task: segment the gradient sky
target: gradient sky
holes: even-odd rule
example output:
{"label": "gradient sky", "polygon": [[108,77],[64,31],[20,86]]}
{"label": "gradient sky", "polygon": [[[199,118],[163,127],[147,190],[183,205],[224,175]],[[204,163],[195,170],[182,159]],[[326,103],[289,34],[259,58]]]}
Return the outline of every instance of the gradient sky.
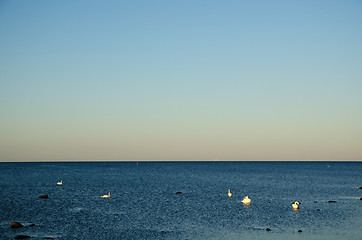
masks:
{"label": "gradient sky", "polygon": [[0,5],[0,161],[73,160],[335,160],[362,160],[362,0],[335,1],[331,0],[283,1],[165,1],[35,1],[1,0]]}

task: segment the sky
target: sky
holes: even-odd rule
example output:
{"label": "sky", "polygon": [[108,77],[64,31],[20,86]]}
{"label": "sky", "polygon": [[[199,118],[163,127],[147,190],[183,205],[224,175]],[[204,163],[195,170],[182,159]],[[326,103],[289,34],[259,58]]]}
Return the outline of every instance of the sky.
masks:
{"label": "sky", "polygon": [[336,1],[332,0],[216,1],[193,0],[177,1],[146,0],[128,1],[42,1],[0,0],[0,161],[107,160],[362,160],[362,0]]}

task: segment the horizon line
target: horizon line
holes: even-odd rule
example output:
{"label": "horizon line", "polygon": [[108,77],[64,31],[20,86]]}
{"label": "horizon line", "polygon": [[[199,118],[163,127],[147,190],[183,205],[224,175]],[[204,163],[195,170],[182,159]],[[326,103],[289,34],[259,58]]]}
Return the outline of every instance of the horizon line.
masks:
{"label": "horizon line", "polygon": [[298,159],[300,160],[273,160],[269,159],[265,160],[221,160],[217,159],[211,160],[152,160],[148,159],[138,160],[91,160],[87,159],[89,160],[22,160],[6,161],[0,160],[0,163],[6,163],[27,162],[361,162],[362,160],[346,160],[348,159],[340,160],[342,159],[336,160],[314,160],[308,159],[304,160]]}

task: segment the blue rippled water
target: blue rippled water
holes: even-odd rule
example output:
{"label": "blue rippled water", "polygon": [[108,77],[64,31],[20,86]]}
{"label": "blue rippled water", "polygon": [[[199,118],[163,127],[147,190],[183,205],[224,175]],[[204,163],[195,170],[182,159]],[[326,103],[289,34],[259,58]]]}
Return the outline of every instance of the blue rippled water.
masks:
{"label": "blue rippled water", "polygon": [[[18,235],[28,235],[33,239],[227,239],[362,239],[362,190],[357,188],[362,185],[362,162],[356,162],[139,162],[138,166],[135,162],[43,162],[41,163],[0,163],[0,239],[13,239]],[[21,223],[26,227],[14,230],[9,226],[14,220]],[[246,194],[253,200],[249,206],[241,204],[241,200]],[[293,210],[291,204],[294,200],[302,203],[299,210]],[[111,192],[111,199],[103,199],[99,196]],[[228,188],[234,194],[230,199],[227,195]],[[48,199],[38,198],[42,194],[48,194]],[[60,180],[64,181],[62,187],[55,184]],[[176,194],[179,190],[183,194]]]}

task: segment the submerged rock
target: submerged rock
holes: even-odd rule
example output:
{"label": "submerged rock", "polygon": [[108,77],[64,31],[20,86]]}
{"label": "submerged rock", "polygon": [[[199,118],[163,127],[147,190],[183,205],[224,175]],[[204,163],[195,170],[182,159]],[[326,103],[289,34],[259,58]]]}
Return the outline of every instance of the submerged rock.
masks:
{"label": "submerged rock", "polygon": [[319,209],[315,210],[318,211],[322,211]]}
{"label": "submerged rock", "polygon": [[175,193],[177,194],[181,194],[183,193],[179,191],[177,192]]}
{"label": "submerged rock", "polygon": [[31,237],[27,235],[26,235],[18,235],[14,238],[17,239],[27,239]]}
{"label": "submerged rock", "polygon": [[302,230],[298,230],[298,232],[302,232]]}
{"label": "submerged rock", "polygon": [[270,228],[266,228],[266,231],[271,231],[271,229]]}
{"label": "submerged rock", "polygon": [[36,225],[34,224],[30,224],[29,227],[34,227]]}
{"label": "submerged rock", "polygon": [[19,228],[24,227],[21,223],[17,222],[12,222],[11,224],[11,228]]}
{"label": "submerged rock", "polygon": [[44,194],[45,195],[40,195],[39,198],[44,198],[44,199],[48,198],[48,195]]}

